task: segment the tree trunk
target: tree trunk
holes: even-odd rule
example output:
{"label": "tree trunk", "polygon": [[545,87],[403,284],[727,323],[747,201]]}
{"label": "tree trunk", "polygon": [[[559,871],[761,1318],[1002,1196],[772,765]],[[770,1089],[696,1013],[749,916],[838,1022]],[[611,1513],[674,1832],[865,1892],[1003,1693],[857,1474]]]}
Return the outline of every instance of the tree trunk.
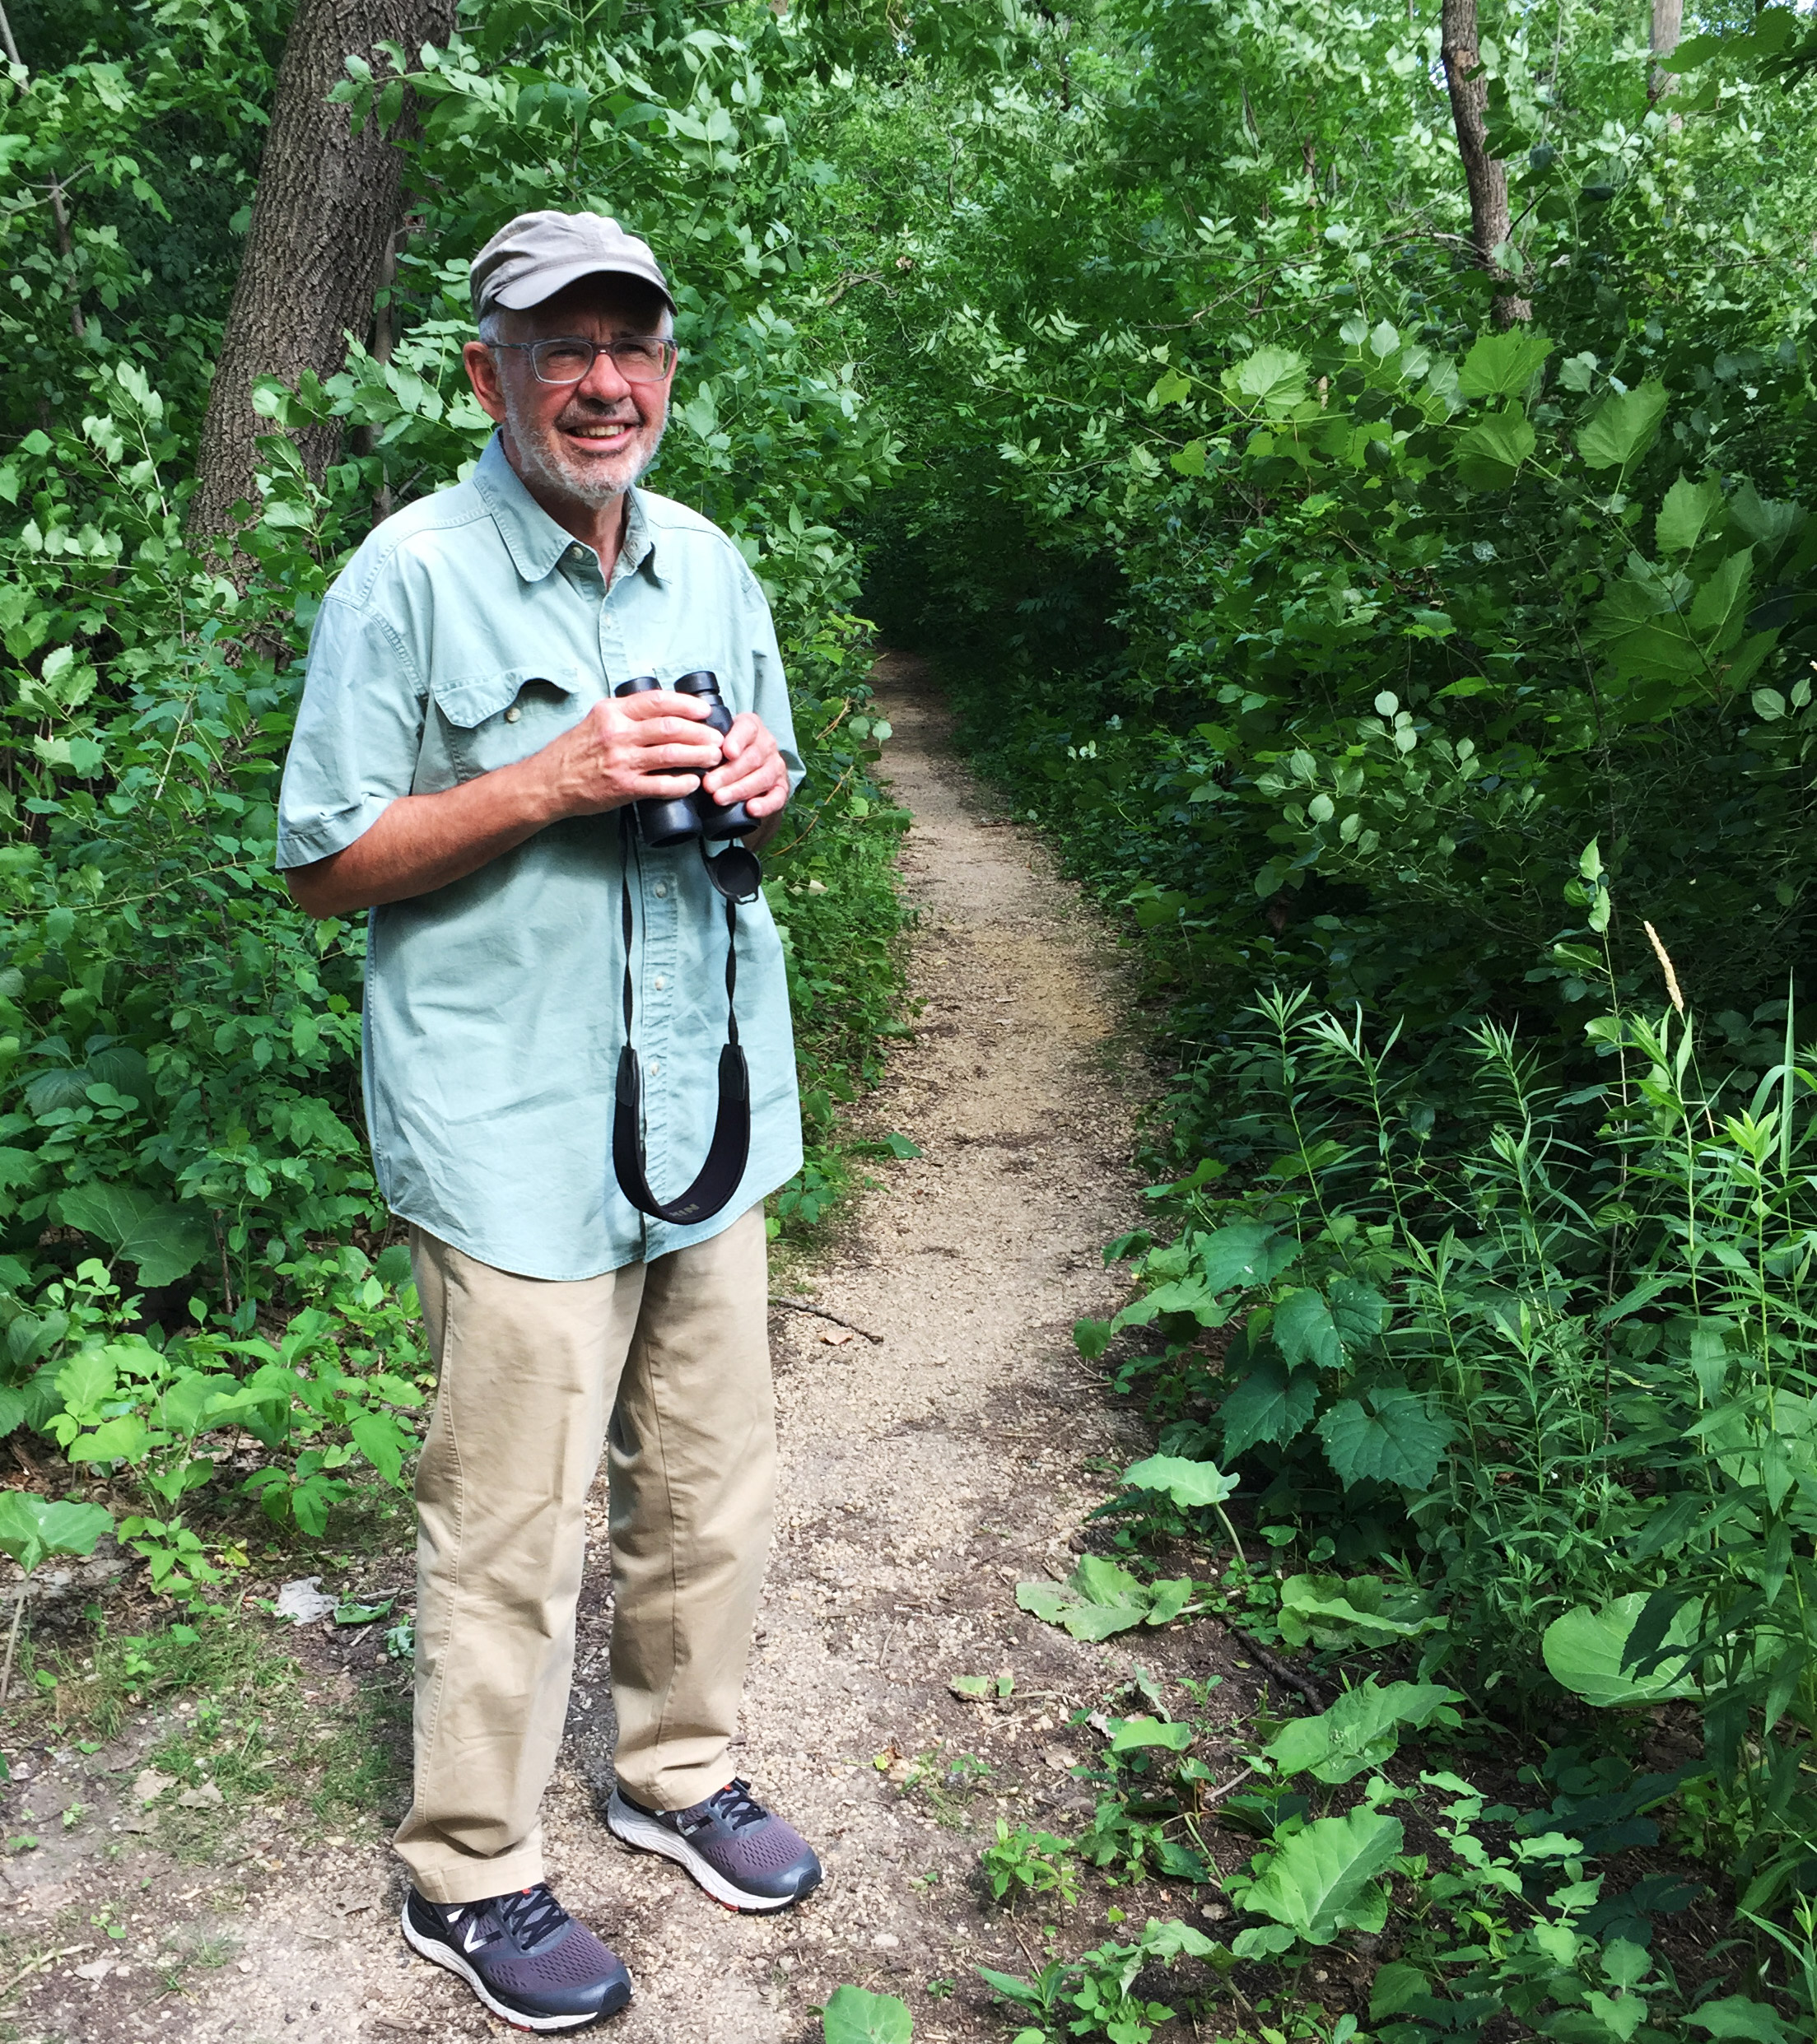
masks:
{"label": "tree trunk", "polygon": [[1656,60],[1671,55],[1678,45],[1682,32],[1683,0],[1652,0],[1650,49],[1655,62],[1649,67],[1648,102],[1654,105],[1676,90],[1678,81],[1675,75],[1663,71]]}
{"label": "tree trunk", "polygon": [[[328,378],[345,363],[347,331],[364,334],[372,317],[375,295],[399,216],[402,158],[374,118],[354,135],[347,107],[327,103],[350,53],[372,58],[378,42],[446,44],[453,30],[456,0],[299,0],[279,71],[246,248],[200,438],[198,488],[188,514],[191,533],[207,537],[234,530],[235,503],[255,497],[256,439],[271,427],[253,411],[252,388],[264,375],[293,383],[307,370]],[[338,447],[339,429],[324,426],[297,435],[308,473],[319,480]]]}
{"label": "tree trunk", "polygon": [[[1480,74],[1476,0],[1442,0],[1442,49],[1459,151],[1465,176],[1472,219],[1472,237],[1479,263],[1500,283],[1512,284],[1513,279],[1496,252],[1507,243],[1512,226],[1505,165],[1488,154],[1484,121],[1488,82]],[[1531,318],[1530,301],[1511,291],[1499,291],[1493,300],[1493,318],[1501,328]]]}

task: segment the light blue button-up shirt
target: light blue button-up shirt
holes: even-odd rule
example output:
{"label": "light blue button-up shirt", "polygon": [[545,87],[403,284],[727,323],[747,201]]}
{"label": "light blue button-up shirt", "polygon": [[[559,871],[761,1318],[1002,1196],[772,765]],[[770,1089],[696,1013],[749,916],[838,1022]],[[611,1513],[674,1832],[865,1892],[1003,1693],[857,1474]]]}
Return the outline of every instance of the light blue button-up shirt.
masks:
{"label": "light blue button-up shirt", "polygon": [[[645,1218],[619,1191],[609,1157],[615,1077],[622,1040],[620,817],[617,812],[559,822],[460,882],[370,913],[364,1018],[366,1106],[380,1188],[393,1212],[490,1265],[532,1278],[580,1279],[711,1236],[794,1174],[803,1155],[794,1056],[780,940],[762,898],[738,910],[738,1011],[752,1084],[752,1144],[744,1179],[718,1216],[685,1227]],[[731,713],[755,710],[800,779],[785,680],[766,602],[738,549],[705,518],[654,493],[631,493],[624,546],[608,588],[596,553],[573,540],[529,495],[494,438],[469,480],[412,504],[375,528],[327,593],[312,636],[305,690],[281,793],[277,864],[287,869],[328,857],[356,840],[398,797],[442,790],[538,751],[627,678],[713,670]],[[633,856],[635,1036],[643,1061],[645,1156],[657,1198],[675,1199],[704,1161],[717,1108],[717,1059],[726,1036],[725,917],[694,845],[655,852],[639,845]]]}

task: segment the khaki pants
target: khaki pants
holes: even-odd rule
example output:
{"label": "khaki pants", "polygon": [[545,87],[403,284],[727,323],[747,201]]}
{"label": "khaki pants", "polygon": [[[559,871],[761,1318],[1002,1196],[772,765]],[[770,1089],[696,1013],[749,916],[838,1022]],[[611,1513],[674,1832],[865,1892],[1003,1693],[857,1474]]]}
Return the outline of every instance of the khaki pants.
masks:
{"label": "khaki pants", "polygon": [[414,1801],[394,1841],[422,1895],[448,1905],[519,1889],[543,1879],[538,1808],[556,1761],[567,1709],[585,1544],[584,1507],[608,1438],[614,1613],[610,1648],[618,1779],[628,1795],[652,1808],[682,1809],[724,1786],[771,1530],[776,1452],[766,1331],[766,1242],[760,1207],[710,1241],[580,1283],[534,1280],[495,1270],[416,1228],[411,1239],[416,1276],[440,1385],[416,1481],[418,1521]]}

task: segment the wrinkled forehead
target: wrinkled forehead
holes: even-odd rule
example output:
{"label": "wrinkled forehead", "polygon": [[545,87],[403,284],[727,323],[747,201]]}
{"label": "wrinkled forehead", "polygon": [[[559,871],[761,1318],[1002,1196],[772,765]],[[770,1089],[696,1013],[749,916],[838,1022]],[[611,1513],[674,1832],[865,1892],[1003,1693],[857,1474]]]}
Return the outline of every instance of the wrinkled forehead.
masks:
{"label": "wrinkled forehead", "polygon": [[603,274],[580,279],[533,307],[503,313],[504,338],[523,341],[556,336],[577,336],[601,340],[631,334],[666,334],[671,330],[671,315],[659,293],[636,278]]}

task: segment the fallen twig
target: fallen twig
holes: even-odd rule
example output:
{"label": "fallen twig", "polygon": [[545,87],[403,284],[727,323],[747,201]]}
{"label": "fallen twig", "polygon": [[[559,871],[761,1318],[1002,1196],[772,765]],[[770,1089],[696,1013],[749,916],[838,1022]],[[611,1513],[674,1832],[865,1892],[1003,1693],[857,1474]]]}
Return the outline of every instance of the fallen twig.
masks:
{"label": "fallen twig", "polygon": [[1201,1807],[1208,1807],[1220,1801],[1230,1794],[1244,1781],[1256,1772],[1252,1765],[1246,1765],[1228,1781],[1202,1795],[1200,1798]]}
{"label": "fallen twig", "polygon": [[807,1301],[785,1297],[771,1297],[769,1305],[773,1308],[785,1308],[822,1319],[842,1327],[875,1344],[883,1345],[885,1338],[860,1325],[831,1311]]}
{"label": "fallen twig", "polygon": [[3,1668],[0,1668],[0,1706],[7,1701],[19,1630],[26,1599],[26,1585],[21,1581],[16,1592],[14,1613],[8,1636]]}
{"label": "fallen twig", "polygon": [[1326,1706],[1321,1692],[1312,1682],[1247,1637],[1238,1635],[1239,1641],[1254,1657],[1265,1670],[1302,1696],[1316,1711],[1322,1711]]}
{"label": "fallen twig", "polygon": [[0,1984],[0,2000],[3,1998],[30,1974],[63,1959],[89,1949],[89,1944],[82,1944],[40,1956],[27,1963],[4,1982]]}

